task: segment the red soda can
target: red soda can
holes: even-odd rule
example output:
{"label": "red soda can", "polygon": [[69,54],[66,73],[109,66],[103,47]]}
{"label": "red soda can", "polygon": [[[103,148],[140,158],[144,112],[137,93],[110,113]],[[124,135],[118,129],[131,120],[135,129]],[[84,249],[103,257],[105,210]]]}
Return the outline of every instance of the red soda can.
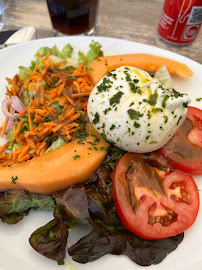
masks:
{"label": "red soda can", "polygon": [[158,33],[161,39],[169,43],[177,45],[183,45],[192,43],[196,38],[201,26],[202,20],[202,0],[165,0],[160,20],[158,27]]}

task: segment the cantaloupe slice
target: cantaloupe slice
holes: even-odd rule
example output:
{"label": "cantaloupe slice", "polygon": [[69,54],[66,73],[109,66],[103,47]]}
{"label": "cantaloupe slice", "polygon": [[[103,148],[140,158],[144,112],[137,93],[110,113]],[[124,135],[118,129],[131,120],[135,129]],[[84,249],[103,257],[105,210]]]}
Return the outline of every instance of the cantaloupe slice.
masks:
{"label": "cantaloupe slice", "polygon": [[162,66],[165,65],[168,70],[171,74],[175,74],[180,76],[184,78],[191,77],[193,73],[185,64],[166,58],[158,56],[147,54],[128,54],[124,55],[120,55],[112,56],[100,57],[88,64],[93,69],[88,71],[88,74],[93,83],[95,84],[104,76],[110,71],[118,67],[123,66],[133,66],[144,70],[148,72],[154,72]]}
{"label": "cantaloupe slice", "polygon": [[[73,184],[86,181],[99,166],[106,154],[106,147],[108,146],[99,134],[95,130],[92,126],[88,125],[86,132],[95,136],[90,135],[84,140],[76,139],[68,144],[39,157],[35,157],[31,160],[20,164],[12,164],[11,167],[0,167],[0,191],[15,190],[27,190],[34,193],[49,194],[64,189]],[[17,178],[14,185],[12,182],[12,177]],[[97,142],[93,146],[96,137],[100,140]]]}

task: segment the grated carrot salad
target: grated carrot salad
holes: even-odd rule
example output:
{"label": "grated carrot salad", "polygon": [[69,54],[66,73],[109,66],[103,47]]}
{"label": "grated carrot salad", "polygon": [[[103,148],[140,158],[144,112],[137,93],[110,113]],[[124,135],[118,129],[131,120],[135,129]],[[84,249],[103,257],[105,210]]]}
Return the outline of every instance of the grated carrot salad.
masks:
{"label": "grated carrot salad", "polygon": [[[81,111],[87,112],[87,100],[90,93],[93,88],[93,85],[89,78],[85,67],[82,62],[75,71],[68,71],[59,69],[57,64],[53,63],[48,54],[47,56],[42,59],[43,63],[42,69],[38,72],[38,64],[36,64],[35,68],[29,75],[30,77],[24,81],[20,79],[19,74],[15,75],[13,79],[7,78],[8,83],[13,84],[9,91],[7,87],[7,95],[10,97],[15,95],[21,98],[25,90],[34,91],[37,93],[34,98],[30,99],[29,104],[25,109],[19,112],[20,116],[28,118],[29,130],[21,132],[24,122],[19,118],[17,122],[12,127],[14,131],[12,140],[0,147],[0,164],[3,166],[8,166],[15,162],[23,162],[32,158],[43,154],[49,148],[51,139],[61,137],[67,142],[73,139],[78,129],[79,125],[77,122],[81,115]],[[15,149],[13,153],[8,153],[2,154],[4,151],[15,139],[18,145],[18,149]],[[0,127],[1,133],[1,137],[4,137],[9,118],[7,116],[3,126],[4,127]],[[52,105],[56,102],[63,107],[59,113]],[[46,85],[39,84],[41,81],[45,81]],[[40,60],[40,54],[36,55]]]}

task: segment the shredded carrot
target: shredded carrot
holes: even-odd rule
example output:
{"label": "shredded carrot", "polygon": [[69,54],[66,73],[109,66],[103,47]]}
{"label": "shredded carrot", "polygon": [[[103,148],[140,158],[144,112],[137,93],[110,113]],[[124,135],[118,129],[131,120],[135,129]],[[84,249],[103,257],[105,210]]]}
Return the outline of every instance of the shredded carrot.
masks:
{"label": "shredded carrot", "polygon": [[71,105],[75,106],[75,104],[72,98],[70,98],[67,94],[66,98],[70,104],[73,104]]}
{"label": "shredded carrot", "polygon": [[39,133],[38,132],[38,137],[45,137],[43,136],[47,135],[48,131],[49,133],[49,129],[47,126],[44,130]]}
{"label": "shredded carrot", "polygon": [[31,158],[31,154],[28,154],[22,157],[19,157],[18,161],[21,162],[23,162],[29,160]]}
{"label": "shredded carrot", "polygon": [[2,146],[0,148],[0,154],[7,148],[10,143],[11,142],[8,142],[6,143]]}
{"label": "shredded carrot", "polygon": [[3,138],[6,130],[9,118],[10,117],[6,117],[6,119],[3,126],[1,136],[1,138]]}
{"label": "shredded carrot", "polygon": [[45,61],[49,59],[50,53],[49,53],[42,59]]}
{"label": "shredded carrot", "polygon": [[89,93],[77,93],[79,94],[74,94],[73,93],[72,98],[78,98],[88,96],[91,94]]}
{"label": "shredded carrot", "polygon": [[74,81],[73,84],[76,88],[78,91],[79,93],[80,91],[80,87],[78,83],[79,82]]}
{"label": "shredded carrot", "polygon": [[42,143],[39,147],[39,149],[41,149],[45,147],[46,147],[47,143],[45,141],[43,142]]}
{"label": "shredded carrot", "polygon": [[31,119],[30,108],[28,110],[28,119],[29,123],[30,131],[33,131],[34,130]]}
{"label": "shredded carrot", "polygon": [[[42,58],[38,52],[37,56],[43,64],[41,71],[38,69],[39,65],[35,65],[34,70],[29,73],[29,78],[24,81],[21,80],[18,74],[11,79],[7,78],[8,83],[12,84],[11,90],[7,89],[8,96],[17,95],[20,99],[23,95],[23,92],[27,89],[33,91],[29,94],[33,97],[30,100],[29,105],[19,113],[20,115],[28,118],[28,129],[23,132],[20,132],[26,120],[17,120],[17,128],[13,126],[14,134],[11,143],[15,140],[20,145],[20,149],[15,149],[14,154],[2,154],[4,150],[6,150],[10,142],[9,142],[0,148],[0,162],[1,166],[6,166],[14,162],[23,162],[37,156],[42,155],[51,144],[54,138],[61,136],[68,142],[72,139],[80,128],[79,124],[75,122],[80,116],[80,110],[86,111],[88,97],[93,87],[93,85],[88,76],[88,75],[83,62],[78,66],[76,70],[72,72],[64,70],[58,68],[61,63],[57,64],[50,59],[49,54]],[[2,127],[0,127],[2,137],[4,136],[8,123],[8,117],[7,117]],[[76,76],[76,80],[73,80],[72,76]],[[53,104],[56,106],[51,106]]]}
{"label": "shredded carrot", "polygon": [[39,65],[38,62],[35,66],[35,67],[32,73],[32,76],[35,75],[35,74],[37,71]]}
{"label": "shredded carrot", "polygon": [[16,150],[13,155],[13,162],[16,162],[18,157],[18,153],[17,155]]}
{"label": "shredded carrot", "polygon": [[28,145],[26,146],[25,146],[19,156],[19,158],[23,157],[26,153],[27,155],[27,153],[30,148],[30,146]]}
{"label": "shredded carrot", "polygon": [[24,123],[24,121],[20,121],[16,130],[13,136],[13,138],[16,138],[19,134],[22,127]]}
{"label": "shredded carrot", "polygon": [[59,87],[58,91],[57,95],[58,94],[59,97],[61,95],[62,91],[65,86],[65,82]]}
{"label": "shredded carrot", "polygon": [[57,126],[58,127],[52,128],[53,133],[54,132],[58,132],[56,131],[60,130],[60,127],[61,129],[63,125],[61,124]]}
{"label": "shredded carrot", "polygon": [[25,114],[27,112],[28,108],[26,108],[20,112],[19,113],[21,116]]}
{"label": "shredded carrot", "polygon": [[28,137],[26,139],[27,142],[31,148],[35,148],[36,147],[34,141]]}
{"label": "shredded carrot", "polygon": [[40,156],[43,155],[47,148],[46,147],[44,148],[40,151]]}

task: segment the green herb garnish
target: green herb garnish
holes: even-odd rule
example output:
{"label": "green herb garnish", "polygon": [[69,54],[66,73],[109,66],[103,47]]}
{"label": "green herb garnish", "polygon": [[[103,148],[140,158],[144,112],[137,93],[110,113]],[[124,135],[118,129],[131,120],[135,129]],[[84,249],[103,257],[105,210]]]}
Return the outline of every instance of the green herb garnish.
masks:
{"label": "green herb garnish", "polygon": [[96,111],[96,113],[92,122],[94,124],[95,124],[99,123],[100,117],[100,116]]}
{"label": "green herb garnish", "polygon": [[11,182],[12,184],[16,184],[16,182],[18,179],[18,177],[16,176],[14,177],[13,175],[11,178]]}
{"label": "green herb garnish", "polygon": [[76,155],[73,157],[76,161],[76,159],[80,158],[80,155]]}
{"label": "green herb garnish", "polygon": [[116,93],[110,100],[110,105],[115,104],[121,103],[120,102],[120,100],[122,96],[124,93],[120,91]]}
{"label": "green herb garnish", "polygon": [[138,111],[131,109],[130,109],[126,112],[128,112],[130,119],[135,120],[133,119],[139,120],[139,117],[141,117],[145,114],[142,114]]}

